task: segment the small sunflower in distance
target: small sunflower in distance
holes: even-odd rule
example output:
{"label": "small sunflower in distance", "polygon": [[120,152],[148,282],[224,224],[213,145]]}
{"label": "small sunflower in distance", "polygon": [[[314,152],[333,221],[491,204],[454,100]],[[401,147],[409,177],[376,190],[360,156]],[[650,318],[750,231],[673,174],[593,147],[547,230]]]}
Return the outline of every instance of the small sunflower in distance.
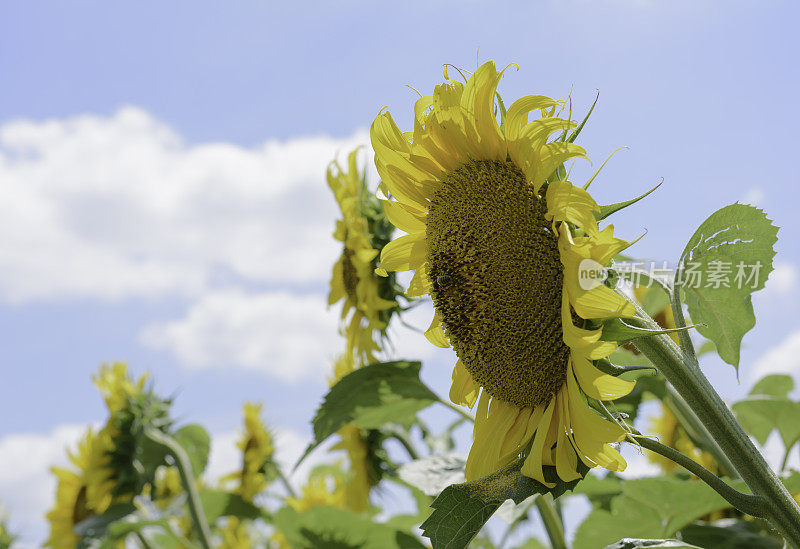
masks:
{"label": "small sunflower in distance", "polygon": [[56,501],[54,506],[46,515],[50,525],[50,536],[44,546],[59,549],[74,549],[80,540],[74,530],[75,526],[86,519],[104,512],[111,505],[113,498],[112,492],[114,485],[110,479],[108,467],[110,443],[104,433],[95,433],[90,429],[79,443],[77,452],[68,454],[73,468],[54,467],[52,471],[57,476]]}
{"label": "small sunflower in distance", "polygon": [[[560,102],[537,94],[520,98],[505,111],[499,102],[502,122],[497,121],[495,103],[497,85],[502,75],[491,61],[479,66],[465,84],[451,80],[435,87],[434,93],[417,99],[413,132],[402,132],[388,112],[379,113],[370,130],[377,170],[394,200],[384,201],[386,216],[396,227],[408,233],[383,247],[379,266],[387,271],[415,270],[407,296],[431,295],[437,312],[426,335],[433,344],[453,347],[458,357],[453,373],[450,397],[454,403],[471,407],[478,403],[472,444],[466,468],[467,480],[484,477],[528,451],[521,473],[551,487],[555,484],[544,477],[544,466],[553,466],[563,482],[582,478],[580,462],[617,471],[625,469],[626,462],[609,443],[622,441],[627,431],[589,408],[585,396],[598,401],[616,399],[629,393],[634,384],[603,373],[592,362],[607,357],[616,347],[616,342],[602,340],[602,320],[634,316],[634,305],[601,283],[587,290],[579,284],[579,264],[589,259],[604,266],[630,243],[614,237],[612,224],[600,230],[595,214],[601,209],[587,192],[566,180],[563,163],[569,159],[585,158],[585,150],[564,137],[548,143],[549,136],[558,131],[564,136],[575,123],[554,116]],[[529,114],[538,110],[542,116],[529,122]]]}
{"label": "small sunflower in distance", "polygon": [[273,437],[261,418],[262,404],[244,403],[243,410],[245,430],[237,445],[242,452],[242,467],[240,471],[226,478],[238,478],[240,495],[247,501],[252,501],[277,475],[276,465],[274,461],[274,454]]}
{"label": "small sunflower in distance", "polygon": [[367,189],[365,178],[357,168],[357,150],[353,150],[348,157],[348,168],[345,172],[337,162],[330,164],[327,173],[327,180],[342,213],[342,219],[337,221],[333,237],[343,243],[342,254],[334,266],[330,285],[329,306],[343,300],[342,317],[347,344],[347,359],[365,364],[375,361],[375,354],[381,351],[381,344],[391,316],[399,310],[396,299],[398,288],[393,277],[380,277],[375,275],[376,259],[382,248],[390,239],[393,227],[386,219],[380,203]]}

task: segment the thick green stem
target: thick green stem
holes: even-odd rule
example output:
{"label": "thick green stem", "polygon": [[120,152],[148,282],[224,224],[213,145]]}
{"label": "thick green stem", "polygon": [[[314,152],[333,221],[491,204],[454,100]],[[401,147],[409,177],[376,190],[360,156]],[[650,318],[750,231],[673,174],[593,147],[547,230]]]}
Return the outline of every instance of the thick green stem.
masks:
{"label": "thick green stem", "polygon": [[567,549],[563,526],[553,506],[551,496],[547,495],[541,495],[535,498],[535,503],[543,521],[552,549]]}
{"label": "thick green stem", "polygon": [[740,477],[735,467],[713,438],[708,430],[684,400],[671,385],[667,385],[667,396],[665,403],[695,444],[701,449],[712,455],[723,473],[727,476],[736,479]]}
{"label": "thick green stem", "polygon": [[[756,447],[735,419],[732,413],[702,372],[667,336],[661,335],[634,339],[636,346],[661,372],[683,398],[707,429],[753,493],[764,498],[766,502],[765,516],[786,540],[794,547],[800,549],[800,508],[775,474],[770,468]],[[635,319],[642,327],[653,328],[656,324],[650,320]]]}
{"label": "thick green stem", "polygon": [[145,434],[149,439],[165,448],[175,461],[175,465],[179,472],[182,483],[187,495],[187,501],[190,514],[201,545],[205,549],[211,549],[211,534],[199,497],[195,483],[190,460],[182,446],[171,436],[159,430],[152,428],[145,428]]}

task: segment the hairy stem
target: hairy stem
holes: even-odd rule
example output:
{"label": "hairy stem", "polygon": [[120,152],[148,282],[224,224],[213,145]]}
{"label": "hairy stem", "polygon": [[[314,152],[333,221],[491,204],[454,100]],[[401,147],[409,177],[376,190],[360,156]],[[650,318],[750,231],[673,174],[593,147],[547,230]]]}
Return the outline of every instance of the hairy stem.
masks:
{"label": "hairy stem", "polygon": [[182,483],[187,495],[187,501],[190,514],[201,545],[205,549],[211,549],[210,536],[210,530],[200,502],[199,495],[195,483],[190,460],[182,446],[171,436],[157,429],[151,428],[145,428],[145,436],[154,442],[164,447],[173,458],[180,475]]}
{"label": "hairy stem", "polygon": [[[662,373],[695,413],[733,465],[754,495],[763,497],[765,501],[765,517],[793,547],[800,549],[800,508],[769,466],[759,451],[738,423],[730,410],[701,371],[667,335],[637,338],[633,343]],[[651,328],[657,325],[649,318],[633,320],[642,327]]]}
{"label": "hairy stem", "polygon": [[565,539],[563,526],[553,506],[551,495],[541,495],[535,498],[535,503],[543,521],[552,549],[567,549],[567,545]]}

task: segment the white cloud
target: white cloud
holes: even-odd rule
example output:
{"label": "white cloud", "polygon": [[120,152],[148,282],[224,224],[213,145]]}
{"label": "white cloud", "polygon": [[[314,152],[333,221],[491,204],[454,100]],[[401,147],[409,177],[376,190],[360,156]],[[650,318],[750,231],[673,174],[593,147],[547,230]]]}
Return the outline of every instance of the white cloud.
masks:
{"label": "white cloud", "polygon": [[800,374],[800,328],[791,333],[780,343],[771,349],[757,361],[751,375],[752,379],[756,380],[768,374],[772,374],[781,373],[796,376]]}
{"label": "white cloud", "polygon": [[771,272],[765,287],[764,292],[769,296],[784,297],[797,291],[800,280],[797,267],[789,263],[775,263],[773,272]]}
{"label": "white cloud", "polygon": [[191,368],[210,368],[222,366],[236,366],[244,369],[264,371],[287,382],[295,382],[313,375],[324,376],[330,374],[332,359],[343,350],[343,342],[337,333],[337,309],[326,310],[326,301],[322,295],[297,296],[286,292],[250,294],[237,290],[209,293],[190,308],[184,317],[174,321],[148,326],[141,332],[141,341],[150,347],[170,351],[185,365]]}
{"label": "white cloud", "polygon": [[48,434],[27,433],[11,434],[0,439],[0,501],[10,514],[10,523],[12,531],[21,535],[21,543],[31,547],[35,541],[39,543],[43,542],[47,532],[44,516],[54,500],[56,484],[54,475],[50,472],[50,467],[56,464],[65,465],[68,459],[66,449],[74,449],[86,427],[77,425],[60,425]]}
{"label": "white cloud", "polygon": [[80,297],[116,299],[132,296],[157,296],[169,293],[198,294],[220,275],[264,282],[304,282],[325,280],[338,249],[330,237],[337,208],[323,177],[329,160],[368,140],[365,130],[343,140],[322,136],[268,142],[248,149],[225,143],[187,145],[173,130],[141,109],[126,106],[111,117],[88,115],[42,122],[14,121],[0,127],[0,298],[13,301]]}

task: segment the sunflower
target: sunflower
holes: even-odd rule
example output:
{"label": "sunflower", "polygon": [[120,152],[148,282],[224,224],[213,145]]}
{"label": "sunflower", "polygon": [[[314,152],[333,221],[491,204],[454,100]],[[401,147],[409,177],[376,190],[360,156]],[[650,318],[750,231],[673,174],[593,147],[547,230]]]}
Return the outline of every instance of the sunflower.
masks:
{"label": "sunflower", "polygon": [[248,402],[243,405],[244,424],[245,430],[237,445],[242,452],[242,469],[228,478],[239,478],[239,493],[246,501],[252,501],[275,477],[276,473],[274,459],[273,437],[261,418],[262,405]]}
{"label": "sunflower", "polygon": [[[331,449],[346,450],[350,464],[350,475],[344,487],[346,506],[353,511],[362,512],[367,509],[369,501],[369,494],[373,485],[377,483],[377,471],[381,464],[368,439],[370,432],[362,429],[354,424],[348,424],[341,428],[337,433],[342,439]],[[344,357],[339,357],[334,366],[334,378],[329,381],[331,386],[355,369],[351,361]]]}
{"label": "sunflower", "polygon": [[[587,192],[566,180],[564,161],[585,157],[584,149],[563,137],[576,124],[555,116],[560,102],[537,94],[520,98],[505,111],[499,100],[502,122],[498,124],[494,102],[501,74],[491,61],[480,66],[464,84],[449,80],[415,102],[414,131],[402,132],[388,112],[380,112],[371,127],[371,140],[382,183],[395,199],[383,202],[387,217],[397,227],[410,234],[395,239],[383,248],[379,267],[387,271],[415,270],[407,294],[411,296],[431,295],[437,312],[425,336],[440,347],[452,346],[457,355],[449,398],[455,403],[477,408],[472,446],[466,469],[467,480],[482,477],[511,462],[530,447],[521,472],[551,487],[544,475],[544,466],[553,466],[564,482],[581,478],[579,461],[590,467],[601,466],[614,471],[624,470],[626,462],[610,444],[623,440],[627,431],[594,411],[586,402],[616,399],[630,392],[634,384],[603,373],[592,362],[610,355],[617,343],[602,340],[602,320],[634,316],[634,306],[603,283],[586,288],[579,283],[581,261],[604,266],[630,243],[614,237],[612,224],[600,230],[596,216],[601,209]],[[562,132],[562,139],[547,142],[553,132]],[[542,116],[529,122],[528,115],[538,109]]]}
{"label": "sunflower", "polygon": [[389,240],[393,227],[386,220],[379,202],[367,191],[365,179],[359,172],[357,165],[357,149],[350,153],[348,160],[348,170],[344,171],[337,162],[332,162],[327,171],[327,180],[342,213],[342,219],[337,221],[333,237],[343,243],[342,254],[334,266],[330,285],[329,306],[344,299],[342,310],[343,330],[347,340],[348,358],[366,363],[374,362],[376,353],[381,351],[380,344],[391,316],[397,309],[394,280],[378,277],[374,274],[375,260],[384,244]]}
{"label": "sunflower", "polygon": [[80,540],[74,530],[77,524],[95,515],[101,514],[111,505],[113,498],[112,492],[113,483],[109,478],[108,466],[110,442],[103,433],[94,434],[90,428],[80,442],[76,453],[70,452],[69,457],[74,468],[65,468],[55,467],[51,469],[57,478],[56,504],[46,515],[50,525],[50,536],[44,546],[60,549],[74,549]]}
{"label": "sunflower", "polygon": [[317,506],[328,506],[343,509],[347,507],[347,498],[343,472],[331,467],[323,467],[311,472],[309,476],[307,482],[302,488],[301,496],[287,498],[287,502],[296,512],[303,513]]}
{"label": "sunflower", "polygon": [[93,376],[94,384],[104,398],[109,412],[113,414],[126,408],[129,400],[144,391],[144,385],[147,379],[146,375],[141,376],[138,380],[134,380],[128,376],[126,362],[116,362],[110,365],[106,364],[101,365],[98,375]]}

